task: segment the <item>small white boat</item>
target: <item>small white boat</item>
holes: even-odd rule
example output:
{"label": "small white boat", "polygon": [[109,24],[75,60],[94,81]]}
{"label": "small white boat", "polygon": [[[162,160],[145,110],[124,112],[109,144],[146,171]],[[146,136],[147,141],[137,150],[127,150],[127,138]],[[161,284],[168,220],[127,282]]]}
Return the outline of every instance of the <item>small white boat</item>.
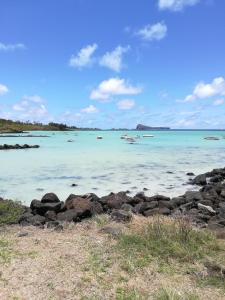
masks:
{"label": "small white boat", "polygon": [[101,136],[97,136],[97,139],[103,139],[103,137]]}
{"label": "small white boat", "polygon": [[147,134],[142,136],[145,138],[149,138],[147,137],[151,138],[155,136],[153,135],[149,135]]}

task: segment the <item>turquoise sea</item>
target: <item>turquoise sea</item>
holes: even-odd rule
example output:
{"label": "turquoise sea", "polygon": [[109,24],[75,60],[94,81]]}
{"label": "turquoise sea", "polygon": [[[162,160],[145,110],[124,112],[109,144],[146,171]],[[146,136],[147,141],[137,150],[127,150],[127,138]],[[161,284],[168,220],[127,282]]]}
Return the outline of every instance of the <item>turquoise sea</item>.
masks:
{"label": "turquoise sea", "polygon": [[[187,184],[189,178],[185,173],[190,172],[197,174],[219,167],[225,167],[225,132],[221,131],[155,131],[149,132],[127,131],[87,131],[65,132],[29,132],[34,135],[46,135],[50,137],[12,137],[8,138],[0,136],[0,144],[40,144],[38,149],[0,151],[0,197],[11,198],[29,204],[32,199],[39,199],[45,192],[55,192],[63,201],[70,193],[81,194],[93,192],[101,196],[113,192],[129,190],[133,194],[143,190],[145,188],[149,190],[145,193],[150,195],[160,193],[172,196],[178,195],[193,187]],[[125,134],[135,137],[139,135],[135,143],[131,144],[120,137]],[[221,138],[215,141],[203,140],[207,136],[215,136]],[[155,137],[144,138],[143,134],[151,134]],[[96,139],[99,134],[104,139]],[[72,183],[78,186],[71,187]]]}

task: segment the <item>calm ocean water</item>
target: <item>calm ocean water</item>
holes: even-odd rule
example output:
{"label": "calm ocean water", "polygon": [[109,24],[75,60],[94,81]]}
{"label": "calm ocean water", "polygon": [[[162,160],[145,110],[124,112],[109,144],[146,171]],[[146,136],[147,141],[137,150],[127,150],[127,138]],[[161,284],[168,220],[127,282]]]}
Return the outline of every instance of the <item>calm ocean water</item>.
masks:
{"label": "calm ocean water", "polygon": [[[42,147],[38,149],[20,150],[0,151],[0,196],[22,201],[28,204],[34,198],[39,198],[46,192],[55,192],[63,201],[71,193],[81,194],[91,192],[102,195],[123,190],[130,190],[133,194],[146,188],[149,190],[145,193],[150,195],[160,193],[172,196],[178,195],[193,187],[186,184],[188,180],[187,172],[201,173],[217,167],[223,167],[225,163],[225,132],[219,131],[166,131],[138,132],[112,131],[90,132],[79,131],[81,132],[35,132],[31,134],[46,134],[50,136],[45,138],[27,138],[23,137],[9,138],[0,137],[0,144],[13,144],[17,143],[38,144]],[[130,136],[141,135],[135,144],[130,144],[119,137],[126,133]],[[209,141],[202,139],[207,136],[216,136],[221,139],[217,141]],[[143,134],[153,134],[155,138],[143,138]],[[101,135],[104,139],[96,140],[97,135]],[[78,184],[72,188],[71,184]],[[73,140],[70,144],[67,140]]]}

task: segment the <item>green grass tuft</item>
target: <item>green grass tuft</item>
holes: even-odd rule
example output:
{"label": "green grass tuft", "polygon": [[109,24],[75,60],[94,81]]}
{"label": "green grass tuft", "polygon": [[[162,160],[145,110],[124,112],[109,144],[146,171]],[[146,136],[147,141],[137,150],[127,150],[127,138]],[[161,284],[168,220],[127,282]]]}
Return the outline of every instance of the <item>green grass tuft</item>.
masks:
{"label": "green grass tuft", "polygon": [[0,264],[2,263],[6,263],[10,262],[12,256],[12,252],[10,248],[10,245],[8,241],[4,239],[0,239]]}
{"label": "green grass tuft", "polygon": [[117,288],[116,293],[116,300],[136,300],[145,299],[147,298],[143,298],[140,293],[137,289],[129,289],[121,288]]}
{"label": "green grass tuft", "polygon": [[[146,266],[154,259],[158,259],[159,262],[170,263],[171,259],[179,262],[180,263],[193,263],[202,259],[207,256],[212,256],[220,250],[220,248],[216,239],[212,233],[205,231],[196,229],[192,227],[184,221],[176,220],[165,221],[165,219],[157,217],[158,218],[153,219],[152,223],[143,225],[142,230],[139,231],[122,234],[119,238],[117,246],[120,252],[124,254],[128,267],[140,268]],[[130,271],[134,271],[131,268]]]}
{"label": "green grass tuft", "polygon": [[11,200],[2,200],[4,201],[0,201],[0,225],[12,224],[17,223],[22,214],[23,214],[24,210],[23,206],[18,202],[15,202]]}
{"label": "green grass tuft", "polygon": [[220,289],[224,291],[225,293],[225,278],[221,276],[222,277],[216,276],[207,276],[204,278],[198,279],[198,281],[197,281],[200,287],[203,287],[208,286]]}

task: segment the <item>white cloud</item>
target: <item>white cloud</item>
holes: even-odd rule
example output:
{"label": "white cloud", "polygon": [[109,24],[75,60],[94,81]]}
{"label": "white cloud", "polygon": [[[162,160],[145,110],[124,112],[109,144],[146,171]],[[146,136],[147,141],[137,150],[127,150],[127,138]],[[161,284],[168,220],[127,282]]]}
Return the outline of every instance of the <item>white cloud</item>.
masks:
{"label": "white cloud", "polygon": [[169,9],[167,10],[175,11],[179,11],[183,10],[185,6],[192,6],[201,1],[199,0],[159,0],[158,4],[159,8],[159,9],[164,10]]}
{"label": "white cloud", "polygon": [[118,46],[111,52],[107,52],[100,60],[99,64],[108,68],[111,69],[116,72],[120,72],[123,65],[122,64],[123,53],[124,55],[128,50],[129,52],[130,47],[129,46],[125,47]]}
{"label": "white cloud", "polygon": [[72,68],[73,67],[80,69],[86,66],[88,66],[92,63],[93,59],[92,57],[94,53],[97,49],[98,48],[97,44],[92,44],[94,45],[89,45],[81,49],[76,56],[72,55],[71,60],[70,58],[69,64]]}
{"label": "white cloud", "polygon": [[225,94],[225,81],[223,77],[217,77],[210,83],[199,82],[194,89],[192,94],[189,95],[185,97],[185,99],[181,102],[191,102],[197,99],[203,99],[215,96],[224,96]]}
{"label": "white cloud", "polygon": [[213,104],[213,105],[218,106],[223,105],[225,101],[223,100],[225,99],[218,99],[214,101]]}
{"label": "white cloud", "polygon": [[20,50],[24,50],[26,49],[25,45],[21,43],[13,44],[6,44],[0,43],[0,51],[8,52],[11,51]]}
{"label": "white cloud", "polygon": [[9,90],[8,90],[7,86],[6,86],[2,84],[0,84],[0,96],[4,95],[4,94],[8,93]]}
{"label": "white cloud", "polygon": [[104,102],[105,102],[109,101],[112,96],[117,95],[133,95],[141,93],[143,89],[139,86],[133,86],[128,82],[124,80],[126,79],[115,78],[111,78],[109,79],[101,82],[98,87],[91,92],[90,98],[94,100],[98,100]]}
{"label": "white cloud", "polygon": [[94,106],[93,105],[89,105],[88,107],[81,109],[81,112],[84,113],[89,113],[87,114],[94,113],[98,113],[98,109]]}
{"label": "white cloud", "polygon": [[47,109],[44,103],[44,99],[37,95],[33,95],[35,96],[24,96],[21,100],[13,105],[11,109],[10,113],[13,119],[27,120],[34,121],[39,121],[44,120],[49,118],[49,114]]}
{"label": "white cloud", "polygon": [[118,109],[123,110],[128,110],[132,109],[135,105],[135,101],[131,99],[126,99],[122,100],[118,102],[117,101],[117,105]]}
{"label": "white cloud", "polygon": [[149,24],[144,27],[137,32],[136,34],[142,38],[143,40],[147,41],[160,40],[164,38],[166,36],[167,32],[167,27],[165,23],[163,22],[159,22],[155,24]]}

